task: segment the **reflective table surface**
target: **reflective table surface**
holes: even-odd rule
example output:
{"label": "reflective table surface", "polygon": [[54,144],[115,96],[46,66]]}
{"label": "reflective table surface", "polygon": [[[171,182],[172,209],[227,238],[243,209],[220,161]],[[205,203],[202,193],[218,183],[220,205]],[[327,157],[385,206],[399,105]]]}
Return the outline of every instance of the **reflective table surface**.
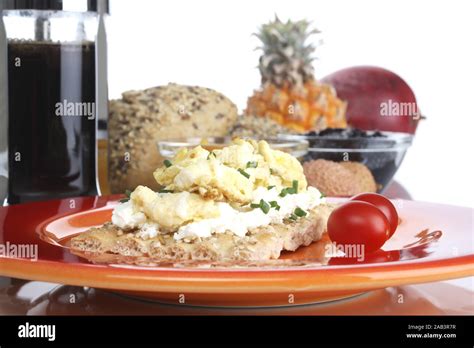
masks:
{"label": "reflective table surface", "polygon": [[[467,287],[454,285],[449,282],[440,282],[389,288],[373,291],[347,299],[318,304],[286,307],[251,308],[221,308],[163,304],[156,302],[128,297],[104,290],[6,278],[0,278],[0,314],[5,315],[472,315],[474,311],[474,292]],[[473,278],[464,278],[468,282],[472,282]]]}

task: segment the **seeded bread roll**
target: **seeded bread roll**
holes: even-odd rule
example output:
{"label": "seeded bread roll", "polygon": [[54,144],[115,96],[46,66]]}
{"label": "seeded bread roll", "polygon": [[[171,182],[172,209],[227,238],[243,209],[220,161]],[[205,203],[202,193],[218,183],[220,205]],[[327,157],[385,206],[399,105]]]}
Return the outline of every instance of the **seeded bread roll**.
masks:
{"label": "seeded bread roll", "polygon": [[151,173],[162,164],[163,159],[159,154],[156,141],[182,137],[190,137],[223,136],[227,135],[237,119],[237,108],[230,100],[223,95],[213,90],[206,88],[170,84],[166,86],[155,87],[139,91],[131,91],[123,93],[122,99],[109,101],[109,177],[110,189],[112,193],[122,193],[127,189],[132,189],[141,184],[157,190],[157,184]]}

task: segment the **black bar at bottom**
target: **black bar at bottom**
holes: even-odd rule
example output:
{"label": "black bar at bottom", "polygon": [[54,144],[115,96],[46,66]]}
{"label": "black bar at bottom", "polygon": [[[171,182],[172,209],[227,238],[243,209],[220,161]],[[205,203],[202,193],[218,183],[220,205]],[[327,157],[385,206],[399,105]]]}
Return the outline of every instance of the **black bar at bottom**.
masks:
{"label": "black bar at bottom", "polygon": [[209,344],[214,343],[276,343],[292,345],[296,343],[323,344],[410,344],[431,346],[441,344],[452,346],[473,346],[474,341],[473,330],[473,316],[413,316],[409,317],[391,316],[378,317],[360,316],[283,317],[243,316],[201,316],[172,316],[164,317],[142,316],[123,317],[119,316],[65,317],[0,316],[0,344],[2,348],[17,344],[32,345],[53,343],[74,344],[92,343],[97,344],[110,344],[114,343],[136,345],[142,343],[175,343]]}

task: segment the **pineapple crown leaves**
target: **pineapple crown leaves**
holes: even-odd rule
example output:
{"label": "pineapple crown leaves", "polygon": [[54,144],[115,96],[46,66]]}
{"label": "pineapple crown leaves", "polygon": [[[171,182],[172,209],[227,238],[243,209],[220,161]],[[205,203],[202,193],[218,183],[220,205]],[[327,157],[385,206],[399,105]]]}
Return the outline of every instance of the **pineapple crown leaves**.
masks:
{"label": "pineapple crown leaves", "polygon": [[311,35],[321,33],[318,29],[312,27],[312,23],[306,20],[301,20],[293,22],[289,20],[285,23],[275,16],[275,20],[263,25],[259,28],[259,32],[254,34],[261,42],[262,46],[256,48],[264,51],[259,61],[259,69],[261,73],[263,83],[268,81],[278,86],[282,86],[286,84],[293,86],[298,86],[308,81],[314,79],[314,74],[312,63],[315,58],[312,56],[316,48],[313,44],[306,42]]}

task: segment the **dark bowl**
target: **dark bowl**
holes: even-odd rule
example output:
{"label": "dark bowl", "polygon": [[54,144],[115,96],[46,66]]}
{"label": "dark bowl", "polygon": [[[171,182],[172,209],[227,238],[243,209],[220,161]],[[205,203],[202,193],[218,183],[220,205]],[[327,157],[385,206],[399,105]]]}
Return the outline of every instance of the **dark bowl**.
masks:
{"label": "dark bowl", "polygon": [[308,153],[303,157],[303,163],[309,161],[320,159],[330,160],[335,162],[350,161],[362,163],[371,171],[378,186],[378,192],[382,192],[392,180],[413,140],[413,135],[404,133],[388,132],[377,132],[377,136],[371,136],[374,132],[367,132],[368,136],[360,136],[348,138],[342,138],[337,136],[303,135],[281,134],[278,137],[285,140],[307,140],[309,143]]}

